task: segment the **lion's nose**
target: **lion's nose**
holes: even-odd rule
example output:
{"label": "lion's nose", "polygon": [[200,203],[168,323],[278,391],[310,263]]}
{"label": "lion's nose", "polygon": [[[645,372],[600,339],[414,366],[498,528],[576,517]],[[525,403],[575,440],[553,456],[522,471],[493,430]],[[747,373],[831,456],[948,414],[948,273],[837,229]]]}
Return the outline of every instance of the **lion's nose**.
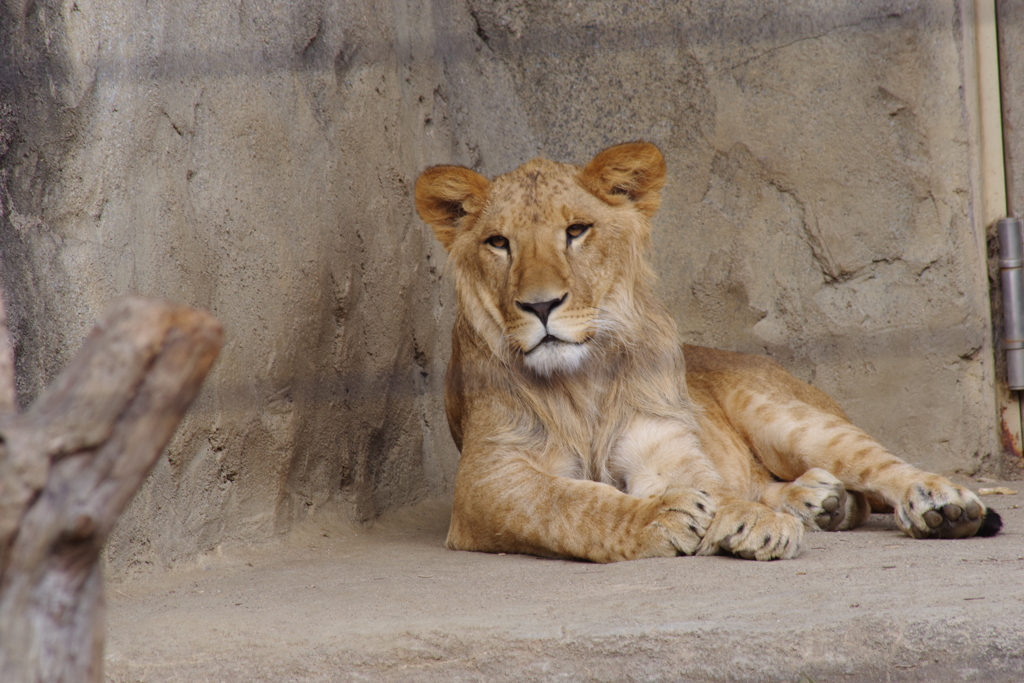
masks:
{"label": "lion's nose", "polygon": [[516,304],[521,310],[528,311],[536,315],[545,327],[550,313],[550,312],[565,301],[567,293],[560,298],[542,302],[526,303],[517,301]]}

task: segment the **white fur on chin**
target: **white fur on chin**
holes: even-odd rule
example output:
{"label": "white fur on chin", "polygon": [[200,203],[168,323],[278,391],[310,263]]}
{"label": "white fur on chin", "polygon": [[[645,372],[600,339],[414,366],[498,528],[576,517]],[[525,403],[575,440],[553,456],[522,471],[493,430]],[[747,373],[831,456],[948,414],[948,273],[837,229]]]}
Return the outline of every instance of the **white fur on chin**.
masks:
{"label": "white fur on chin", "polygon": [[537,374],[546,377],[558,372],[570,373],[575,372],[589,355],[589,349],[588,344],[578,344],[554,342],[547,342],[537,347],[524,357],[524,364],[531,370]]}

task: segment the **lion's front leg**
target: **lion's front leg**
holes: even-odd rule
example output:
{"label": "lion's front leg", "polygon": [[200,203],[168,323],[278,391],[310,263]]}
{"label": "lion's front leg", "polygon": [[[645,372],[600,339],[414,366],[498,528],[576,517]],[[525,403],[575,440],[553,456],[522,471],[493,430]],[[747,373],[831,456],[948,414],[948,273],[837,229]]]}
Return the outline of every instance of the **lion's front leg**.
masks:
{"label": "lion's front leg", "polygon": [[614,476],[624,482],[628,493],[638,496],[658,495],[675,487],[687,487],[707,493],[716,502],[716,514],[705,532],[697,549],[698,554],[708,555],[724,552],[748,559],[766,560],[794,558],[799,554],[803,536],[803,522],[790,514],[775,511],[760,503],[743,499],[735,493],[736,482],[725,482],[704,453],[694,427],[686,423],[639,416],[629,426],[617,445],[610,465]]}
{"label": "lion's front leg", "polygon": [[639,498],[622,493],[610,485],[553,475],[539,470],[525,454],[505,453],[475,454],[469,450],[464,452],[457,479],[452,519],[446,544],[452,549],[520,553],[606,562],[695,553],[715,511],[712,497],[695,490],[671,489],[654,496]]}

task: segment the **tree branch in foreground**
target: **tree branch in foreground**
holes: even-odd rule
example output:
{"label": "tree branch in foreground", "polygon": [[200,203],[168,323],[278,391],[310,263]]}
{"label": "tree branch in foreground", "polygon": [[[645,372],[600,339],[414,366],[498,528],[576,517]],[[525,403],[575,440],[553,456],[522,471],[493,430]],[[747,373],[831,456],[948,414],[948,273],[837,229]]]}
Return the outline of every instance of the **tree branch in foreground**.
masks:
{"label": "tree branch in foreground", "polygon": [[222,344],[222,326],[208,313],[162,301],[128,298],[113,303],[87,338],[73,361],[25,414],[15,412],[12,354],[4,315],[0,312],[0,681],[96,681],[102,681],[104,606],[99,554],[117,520],[166,446],[213,364]]}

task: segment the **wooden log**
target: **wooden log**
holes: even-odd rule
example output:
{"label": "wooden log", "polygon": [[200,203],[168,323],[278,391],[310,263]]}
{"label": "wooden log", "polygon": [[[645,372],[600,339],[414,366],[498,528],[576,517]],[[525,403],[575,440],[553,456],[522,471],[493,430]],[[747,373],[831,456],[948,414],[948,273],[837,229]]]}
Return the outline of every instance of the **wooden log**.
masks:
{"label": "wooden log", "polygon": [[25,414],[0,413],[0,629],[0,681],[43,682],[102,681],[104,603],[99,554],[115,523],[168,442],[219,352],[223,337],[220,324],[207,313],[162,301],[128,298],[112,304],[69,366]]}

